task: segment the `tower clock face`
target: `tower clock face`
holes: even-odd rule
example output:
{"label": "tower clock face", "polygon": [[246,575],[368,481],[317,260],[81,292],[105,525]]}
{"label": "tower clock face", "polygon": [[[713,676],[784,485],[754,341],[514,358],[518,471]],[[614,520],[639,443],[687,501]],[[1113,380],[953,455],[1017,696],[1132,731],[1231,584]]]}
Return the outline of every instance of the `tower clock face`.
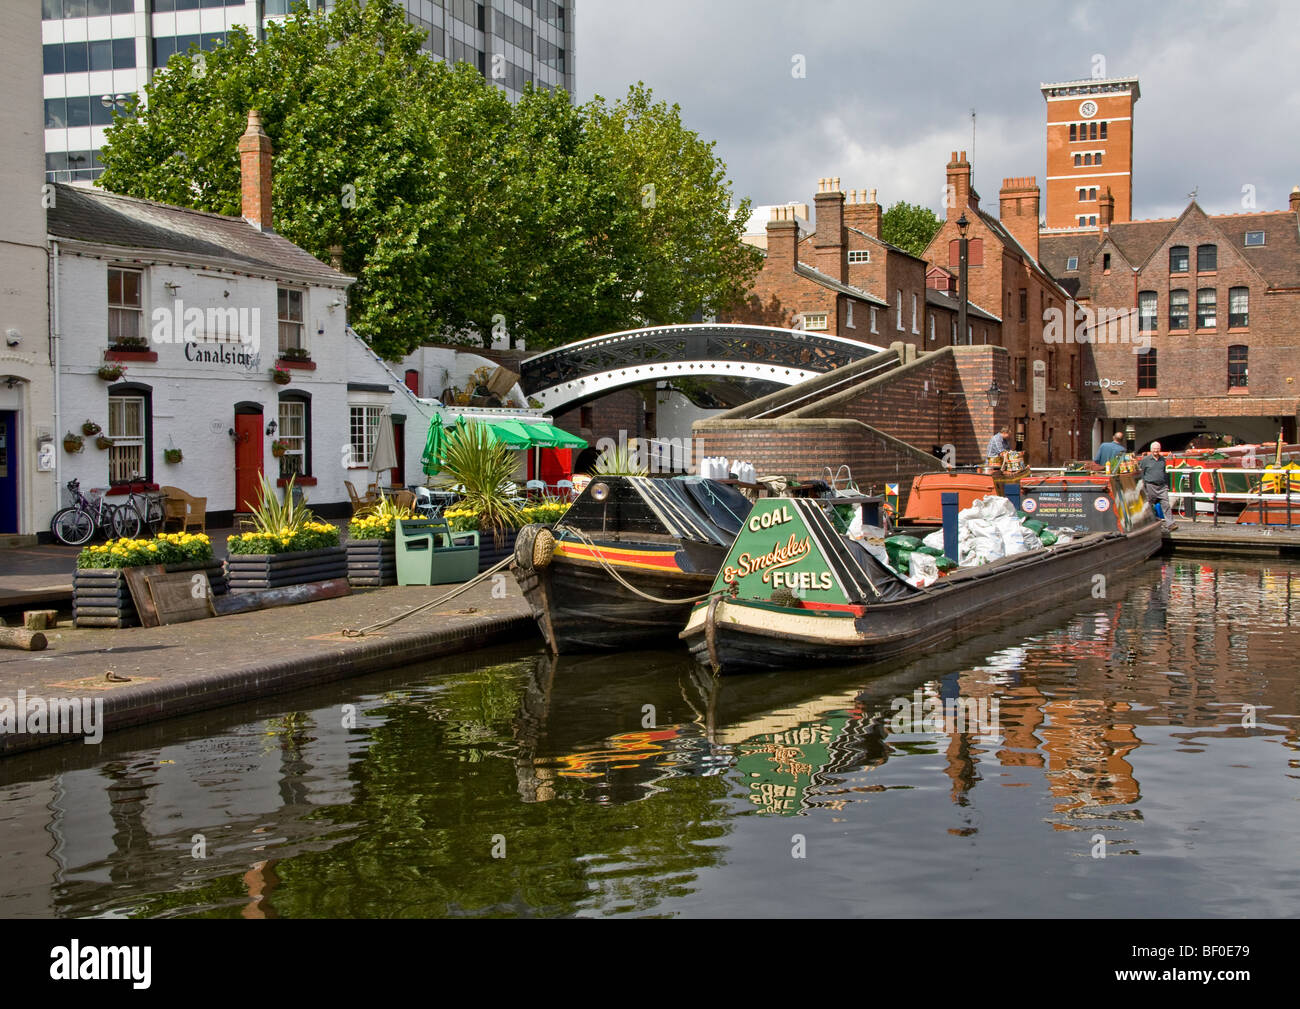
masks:
{"label": "tower clock face", "polygon": [[1096,115],[1098,108],[1094,101],[1089,100],[1083,102],[1079,107],[1079,115],[1085,118],[1090,118]]}

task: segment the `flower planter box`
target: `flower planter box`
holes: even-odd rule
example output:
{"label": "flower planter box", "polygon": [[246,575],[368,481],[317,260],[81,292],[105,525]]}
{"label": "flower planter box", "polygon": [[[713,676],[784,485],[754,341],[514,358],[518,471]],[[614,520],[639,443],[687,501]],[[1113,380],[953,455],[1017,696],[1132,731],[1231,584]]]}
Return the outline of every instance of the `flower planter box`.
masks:
{"label": "flower planter box", "polygon": [[377,540],[354,540],[346,542],[347,560],[347,574],[350,585],[360,587],[397,585],[395,540]]}
{"label": "flower planter box", "polygon": [[[75,627],[126,627],[140,625],[139,617],[122,569],[107,568],[103,569],[77,569],[74,576],[73,612]],[[229,589],[221,561],[191,563],[165,566],[165,572],[206,571],[213,595],[225,595]]]}
{"label": "flower planter box", "polygon": [[480,532],[479,573],[485,571],[513,553],[518,530],[511,530],[503,537],[501,549],[497,549],[495,536],[490,532]]}
{"label": "flower planter box", "polygon": [[231,593],[258,591],[286,586],[348,577],[348,555],[343,545],[304,551],[296,551],[274,554],[229,554],[226,563],[226,571]]}

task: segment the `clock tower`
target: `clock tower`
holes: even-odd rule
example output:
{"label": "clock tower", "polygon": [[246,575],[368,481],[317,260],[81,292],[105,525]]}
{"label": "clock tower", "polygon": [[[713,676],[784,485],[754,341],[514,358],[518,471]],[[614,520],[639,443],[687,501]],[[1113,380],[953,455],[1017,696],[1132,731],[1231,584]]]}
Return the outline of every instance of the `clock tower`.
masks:
{"label": "clock tower", "polygon": [[1045,213],[1047,229],[1069,228],[1093,231],[1104,225],[1099,208],[1108,188],[1114,200],[1113,223],[1131,221],[1132,197],[1133,108],[1140,95],[1137,77],[1103,79],[1088,79],[1040,85],[1047,105],[1047,147]]}

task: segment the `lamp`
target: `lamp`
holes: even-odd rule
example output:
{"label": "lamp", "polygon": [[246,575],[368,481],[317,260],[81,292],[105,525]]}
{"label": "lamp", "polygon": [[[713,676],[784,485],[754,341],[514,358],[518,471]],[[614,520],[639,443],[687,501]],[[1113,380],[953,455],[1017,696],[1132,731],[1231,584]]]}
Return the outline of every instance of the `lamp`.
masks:
{"label": "lamp", "polygon": [[968,304],[968,239],[967,234],[969,223],[963,211],[956,223],[959,231],[960,238],[959,242],[958,315],[958,330],[956,344],[966,344],[968,340],[967,308]]}
{"label": "lamp", "polygon": [[265,429],[265,434],[269,436],[275,436],[277,429],[277,422],[275,419],[271,419]]}
{"label": "lamp", "polygon": [[1001,390],[994,378],[989,388],[985,391],[990,408],[996,408],[1000,401]]}
{"label": "lamp", "polygon": [[169,281],[164,283],[164,287],[168,290],[169,294],[174,295],[181,285],[174,282]]}
{"label": "lamp", "polygon": [[236,433],[233,427],[229,427],[228,430],[228,436],[232,441],[236,441]]}

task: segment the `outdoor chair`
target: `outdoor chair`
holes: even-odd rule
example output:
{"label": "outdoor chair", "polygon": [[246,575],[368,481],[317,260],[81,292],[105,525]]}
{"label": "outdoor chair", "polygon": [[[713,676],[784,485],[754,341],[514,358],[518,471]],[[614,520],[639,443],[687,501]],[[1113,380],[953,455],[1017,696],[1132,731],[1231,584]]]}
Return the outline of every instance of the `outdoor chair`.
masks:
{"label": "outdoor chair", "polygon": [[416,495],[404,489],[393,494],[393,499],[394,505],[400,508],[414,509],[416,502]]}
{"label": "outdoor chair", "polygon": [[175,486],[165,486],[160,488],[161,493],[165,495],[163,529],[174,523],[179,523],[179,531],[184,532],[193,526],[199,527],[200,532],[206,533],[206,497],[195,497]]}
{"label": "outdoor chair", "polygon": [[370,491],[364,496],[359,495],[351,481],[344,480],[344,484],[349,496],[353,516],[377,504],[378,495]]}
{"label": "outdoor chair", "polygon": [[561,480],[556,483],[557,496],[564,500],[570,500],[574,495],[574,485],[572,481],[568,480]]}
{"label": "outdoor chair", "polygon": [[534,479],[527,481],[525,485],[526,491],[526,495],[530,498],[537,498],[544,497],[546,492],[546,486],[544,482],[540,480]]}

